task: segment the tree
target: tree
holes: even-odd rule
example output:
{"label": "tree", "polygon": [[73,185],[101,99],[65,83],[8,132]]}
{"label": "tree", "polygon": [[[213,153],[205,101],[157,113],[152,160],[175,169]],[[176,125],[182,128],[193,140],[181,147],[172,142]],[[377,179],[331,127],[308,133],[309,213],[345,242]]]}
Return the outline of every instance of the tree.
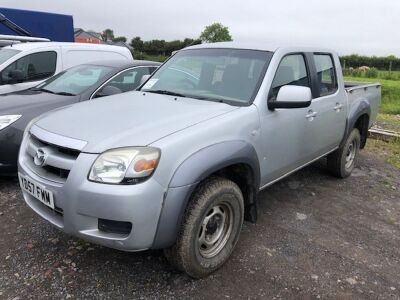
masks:
{"label": "tree", "polygon": [[220,23],[214,23],[210,25],[205,27],[204,31],[202,32],[200,36],[200,40],[205,43],[210,43],[228,41],[232,41],[232,38],[229,32],[229,28],[224,26]]}
{"label": "tree", "polygon": [[123,36],[118,36],[120,37],[115,37],[111,40],[114,42],[121,42],[126,43],[127,39],[127,38]]}
{"label": "tree", "polygon": [[112,29],[106,29],[102,32],[101,36],[103,41],[112,41],[114,38],[114,33]]}
{"label": "tree", "polygon": [[143,51],[143,45],[144,43],[140,37],[136,37],[132,39],[130,44],[132,48],[136,50],[137,51]]}
{"label": "tree", "polygon": [[197,39],[185,38],[182,43],[183,43],[183,44],[182,48],[190,46],[195,45],[201,44],[202,41],[199,39]]}

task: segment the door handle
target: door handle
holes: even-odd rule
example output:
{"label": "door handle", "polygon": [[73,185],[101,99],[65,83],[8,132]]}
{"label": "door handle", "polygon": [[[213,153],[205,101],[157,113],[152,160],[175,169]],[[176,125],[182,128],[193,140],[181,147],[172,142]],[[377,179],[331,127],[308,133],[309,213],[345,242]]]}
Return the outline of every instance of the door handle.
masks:
{"label": "door handle", "polygon": [[343,104],[339,103],[336,103],[335,107],[334,108],[335,111],[338,112],[343,108]]}
{"label": "door handle", "polygon": [[310,121],[311,121],[317,116],[317,112],[312,111],[314,110],[309,110],[306,116],[306,118]]}

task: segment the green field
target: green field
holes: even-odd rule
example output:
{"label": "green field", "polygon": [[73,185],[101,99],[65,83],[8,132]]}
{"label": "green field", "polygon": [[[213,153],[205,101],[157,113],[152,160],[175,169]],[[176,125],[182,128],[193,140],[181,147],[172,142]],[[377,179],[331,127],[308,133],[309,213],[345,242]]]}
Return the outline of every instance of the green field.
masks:
{"label": "green field", "polygon": [[[379,78],[351,77],[345,77],[345,81],[368,82],[378,82],[382,84],[382,100],[379,114],[377,120],[377,125],[388,130],[400,132],[400,72],[391,72],[390,77],[395,79],[389,80],[383,78],[389,78],[389,72],[385,71],[379,71]],[[400,141],[399,139],[388,142],[370,139],[368,143],[368,148],[373,151],[380,154],[387,162],[399,169],[400,169]]]}
{"label": "green field", "polygon": [[382,84],[382,101],[380,109],[380,113],[391,114],[400,114],[400,80],[388,80],[377,78],[350,77],[345,77],[345,81],[368,82],[378,82]]}

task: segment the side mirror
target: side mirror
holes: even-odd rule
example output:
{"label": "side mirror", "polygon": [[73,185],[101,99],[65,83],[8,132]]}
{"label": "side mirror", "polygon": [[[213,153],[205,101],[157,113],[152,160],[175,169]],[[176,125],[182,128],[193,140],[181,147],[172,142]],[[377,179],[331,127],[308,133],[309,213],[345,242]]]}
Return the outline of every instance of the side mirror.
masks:
{"label": "side mirror", "polygon": [[24,75],[22,71],[20,70],[11,70],[8,75],[10,79],[10,82],[11,84],[18,83],[22,82],[24,78]]}
{"label": "side mirror", "polygon": [[302,108],[307,107],[311,105],[312,95],[311,90],[309,87],[290,85],[286,85],[281,87],[278,93],[277,97],[275,101],[268,101],[268,108],[271,109],[281,108],[285,109],[296,108]]}
{"label": "side mirror", "polygon": [[143,75],[140,81],[140,85],[138,86],[142,86],[151,76],[150,74],[145,74],[147,75]]}
{"label": "side mirror", "polygon": [[122,91],[118,88],[114,86],[105,86],[97,95],[97,97],[101,97],[110,96],[122,93]]}

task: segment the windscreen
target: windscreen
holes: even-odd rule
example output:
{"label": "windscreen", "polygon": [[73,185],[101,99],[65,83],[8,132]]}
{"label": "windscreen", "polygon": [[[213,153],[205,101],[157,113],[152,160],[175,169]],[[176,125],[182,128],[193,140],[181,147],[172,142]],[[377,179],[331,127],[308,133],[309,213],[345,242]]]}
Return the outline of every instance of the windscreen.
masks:
{"label": "windscreen", "polygon": [[224,102],[233,105],[245,105],[251,102],[254,98],[264,75],[267,66],[272,56],[271,52],[251,50],[233,49],[190,49],[180,51],[158,69],[152,77],[140,90],[144,91],[165,94],[175,94],[178,96],[196,98],[194,99]]}
{"label": "windscreen", "polygon": [[104,66],[92,65],[81,65],[68,69],[68,70],[53,77],[36,87],[38,89],[56,94],[74,95],[78,95],[92,87],[101,83],[107,75],[109,73],[113,70],[113,68]]}
{"label": "windscreen", "polygon": [[10,49],[0,48],[0,65],[7,61],[10,58],[14,56],[20,52],[19,50]]}

